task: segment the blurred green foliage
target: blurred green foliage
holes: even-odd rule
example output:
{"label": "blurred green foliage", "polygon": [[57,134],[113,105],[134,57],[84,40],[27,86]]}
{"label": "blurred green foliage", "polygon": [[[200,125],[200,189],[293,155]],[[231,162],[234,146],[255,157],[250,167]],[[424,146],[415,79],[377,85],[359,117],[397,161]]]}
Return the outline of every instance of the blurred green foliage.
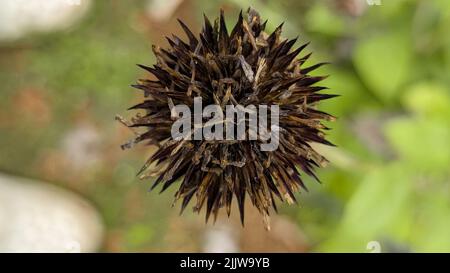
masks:
{"label": "blurred green foliage", "polygon": [[[352,49],[350,54],[343,59],[337,59],[332,50],[326,50],[327,55],[336,58],[334,67],[330,69],[332,89],[343,96],[334,102],[328,102],[322,107],[340,116],[337,127],[344,126],[343,130],[332,130],[331,135],[339,147],[339,152],[355,158],[357,163],[343,169],[343,176],[358,176],[352,179],[352,194],[342,202],[342,214],[327,233],[318,242],[317,251],[363,251],[369,241],[376,240],[380,242],[382,251],[450,251],[450,231],[448,211],[450,207],[450,128],[449,101],[450,97],[448,60],[442,58],[450,48],[448,26],[450,21],[448,1],[383,1],[381,6],[369,7],[361,17],[349,19],[334,11],[334,16],[341,16],[341,21],[327,29],[321,22],[318,29],[311,20],[306,29],[311,40],[326,38],[337,45],[343,40],[350,40]],[[333,11],[319,12],[315,9],[330,9],[330,1],[316,1],[312,16],[322,16]],[[375,119],[377,125],[374,129],[366,126],[352,127],[359,118],[365,124],[367,115]],[[368,154],[355,148],[354,141],[362,141]],[[370,145],[379,146],[387,145],[391,153],[384,153],[382,149],[371,149]],[[367,139],[379,133],[383,137],[376,143]],[[338,185],[343,182],[341,177],[326,182]],[[309,214],[306,207],[302,213]],[[337,28],[344,21],[344,27]],[[337,195],[332,191],[329,195]]]}
{"label": "blurred green foliage", "polygon": [[[330,124],[329,137],[339,148],[323,150],[332,164],[318,173],[323,185],[307,179],[310,192],[300,196],[300,206],[282,206],[280,213],[289,215],[305,233],[313,245],[312,251],[365,252],[368,241],[380,241],[382,251],[450,251],[450,0],[384,0],[381,6],[367,6],[361,11],[353,11],[338,4],[352,1],[246,0],[213,1],[193,0],[192,16],[199,25],[202,12],[215,17],[220,6],[226,6],[230,25],[239,10],[253,5],[269,22],[269,32],[284,20],[288,39],[298,35],[301,42],[312,41],[309,50],[314,52],[313,61],[330,61],[333,63],[316,73],[331,75],[324,84],[341,97],[323,103],[319,107],[339,117],[338,121]],[[0,63],[1,101],[2,115],[21,116],[12,103],[18,90],[30,86],[39,87],[51,101],[52,122],[38,129],[25,120],[0,126],[2,153],[0,157],[0,170],[30,176],[45,177],[35,166],[45,151],[57,148],[64,134],[73,124],[71,117],[81,103],[88,101],[90,118],[109,139],[118,131],[112,117],[130,105],[134,92],[128,86],[141,75],[134,63],[152,63],[149,38],[129,26],[143,11],[144,1],[127,2],[123,1],[95,1],[94,8],[83,22],[71,31],[28,38],[18,44],[32,44],[33,49],[20,52],[27,61],[24,67],[12,68],[8,61]],[[136,184],[134,174],[141,164],[145,148],[134,152],[121,153],[116,160],[107,160],[86,179],[84,184],[69,185],[97,204],[105,219],[109,234],[119,241],[118,246],[104,246],[108,250],[156,250],[171,251],[165,242],[169,216],[177,213],[169,208],[171,195],[146,195],[148,184]],[[67,184],[62,177],[53,179],[55,183]],[[118,146],[105,146],[103,152],[108,152]]]}
{"label": "blurred green foliage", "polygon": [[[395,1],[382,1],[382,5],[369,7],[359,16],[351,16],[336,8],[339,1],[308,1],[308,6],[304,16],[285,17],[291,25],[298,26],[304,41],[310,40],[318,60],[330,60],[333,64],[320,72],[331,75],[326,84],[336,93],[343,96],[323,103],[320,107],[338,116],[338,121],[331,125],[330,138],[338,145],[338,149],[330,153],[332,168],[322,171],[320,175],[325,184],[311,190],[303,201],[303,209],[285,209],[298,219],[299,223],[316,242],[315,251],[367,251],[366,246],[369,241],[380,241],[382,251],[450,251],[450,114],[450,73],[448,55],[449,49],[450,5],[448,1],[399,0]],[[298,1],[283,1],[290,10],[295,10]],[[291,11],[280,9],[271,12],[285,14]],[[240,1],[242,9],[249,3]],[[381,135],[375,141],[370,137]],[[376,126],[367,126],[374,121]]]}

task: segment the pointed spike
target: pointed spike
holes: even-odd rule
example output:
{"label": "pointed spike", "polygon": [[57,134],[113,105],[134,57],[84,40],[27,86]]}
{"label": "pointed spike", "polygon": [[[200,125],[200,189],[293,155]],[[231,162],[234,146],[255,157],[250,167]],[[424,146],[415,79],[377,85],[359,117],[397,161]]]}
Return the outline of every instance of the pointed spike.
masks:
{"label": "pointed spike", "polygon": [[266,19],[261,25],[261,31],[264,31],[266,27],[268,20]]}
{"label": "pointed spike", "polygon": [[304,64],[312,55],[313,54],[312,52],[306,55],[300,59],[300,65]]}
{"label": "pointed spike", "polygon": [[241,193],[240,192],[240,196],[238,196],[237,201],[238,201],[238,205],[240,214],[240,218],[242,226],[244,226],[245,210],[244,212],[245,200],[245,192]]}
{"label": "pointed spike", "polygon": [[235,39],[235,36],[241,34],[242,36],[243,30],[243,25],[242,27],[243,21],[243,19],[242,8],[239,14],[238,19],[238,20],[230,35],[230,36],[231,39]]}
{"label": "pointed spike", "polygon": [[282,28],[284,24],[284,22],[283,22],[275,29],[269,37],[268,36],[267,43],[269,44],[270,48],[273,48],[276,44],[279,39],[280,35],[282,31]]}
{"label": "pointed spike", "polygon": [[207,14],[203,14],[204,20],[204,33],[207,34],[211,33],[212,35],[213,31],[213,28],[211,23],[209,19],[206,15]]}
{"label": "pointed spike", "polygon": [[304,50],[304,49],[310,45],[310,42],[308,42],[304,44],[299,47],[300,52]]}
{"label": "pointed spike", "polygon": [[313,71],[325,65],[329,65],[331,63],[327,62],[321,62],[323,63],[319,63],[315,65],[313,65],[311,66],[300,70],[302,74],[308,74],[308,73]]}
{"label": "pointed spike", "polygon": [[161,174],[153,184],[150,188],[149,191],[151,191],[159,185],[163,179],[164,175],[165,174]]}
{"label": "pointed spike", "polygon": [[219,38],[219,42],[218,40],[219,46],[219,52],[224,53],[225,53],[228,51],[229,47],[229,38],[227,29],[224,16],[224,11],[222,8],[220,11],[220,17]]}
{"label": "pointed spike", "polygon": [[184,211],[187,206],[192,198],[195,192],[195,190],[192,190],[191,193],[187,194],[183,199],[181,207],[180,212],[179,214],[181,215]]}
{"label": "pointed spike", "polygon": [[198,40],[192,32],[185,24],[184,22],[179,19],[177,19],[177,20],[183,29],[189,40],[191,50],[194,50],[196,47],[198,43]]}
{"label": "pointed spike", "polygon": [[176,43],[170,38],[171,37],[165,36],[165,38],[168,42],[169,44],[172,48],[176,47]]}
{"label": "pointed spike", "polygon": [[298,86],[309,86],[321,81],[329,77],[329,75],[325,75],[327,76],[307,76],[299,80],[297,83]]}
{"label": "pointed spike", "polygon": [[141,64],[136,64],[137,66],[145,70],[150,71],[151,71],[152,68]]}
{"label": "pointed spike", "polygon": [[224,33],[228,34],[225,21],[224,14],[224,10],[222,9],[220,9],[220,31]]}
{"label": "pointed spike", "polygon": [[288,41],[285,45],[284,44],[283,50],[280,51],[280,55],[284,55],[288,53],[292,47],[296,42],[298,38],[299,37],[297,37],[293,39]]}
{"label": "pointed spike", "polygon": [[330,99],[337,97],[341,96],[340,95],[330,94],[313,94],[308,97],[308,103],[313,103],[319,101]]}

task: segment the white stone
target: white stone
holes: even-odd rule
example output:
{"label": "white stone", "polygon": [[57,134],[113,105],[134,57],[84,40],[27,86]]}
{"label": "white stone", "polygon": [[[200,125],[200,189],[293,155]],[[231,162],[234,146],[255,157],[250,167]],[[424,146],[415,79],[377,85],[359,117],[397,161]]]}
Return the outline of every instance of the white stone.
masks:
{"label": "white stone", "polygon": [[73,193],[43,182],[3,175],[0,174],[0,252],[93,252],[99,249],[103,236],[103,226],[99,215],[94,207],[85,200]]}
{"label": "white stone", "polygon": [[67,28],[76,22],[88,11],[90,4],[90,0],[4,0],[0,0],[0,40],[14,40],[22,37],[32,32],[46,32],[60,30]]}

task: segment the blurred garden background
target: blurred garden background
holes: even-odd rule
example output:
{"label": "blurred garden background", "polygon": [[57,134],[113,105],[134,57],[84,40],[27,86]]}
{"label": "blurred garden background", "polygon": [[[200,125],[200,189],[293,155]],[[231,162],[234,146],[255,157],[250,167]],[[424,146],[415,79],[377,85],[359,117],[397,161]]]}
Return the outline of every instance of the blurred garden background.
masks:
{"label": "blurred garden background", "polygon": [[[368,5],[377,1],[355,0],[229,0],[225,1],[191,0],[90,1],[84,0],[0,1],[0,173],[9,177],[26,177],[64,188],[86,199],[98,211],[103,232],[93,250],[108,252],[250,251],[343,252],[371,252],[374,240],[384,252],[450,252],[450,0],[381,0],[379,5]],[[298,45],[310,41],[309,51],[313,52],[312,62],[328,61],[332,63],[316,73],[331,75],[323,84],[341,97],[321,103],[320,107],[337,116],[338,120],[330,124],[329,138],[338,148],[318,147],[332,163],[317,173],[323,184],[306,178],[309,193],[300,193],[298,206],[280,205],[279,215],[273,215],[272,231],[266,232],[257,211],[248,206],[245,227],[241,228],[235,208],[229,221],[223,214],[216,224],[204,224],[204,218],[188,210],[179,217],[179,203],[171,207],[175,186],[169,193],[147,192],[152,182],[138,180],[135,175],[153,149],[143,145],[123,152],[119,146],[132,137],[131,132],[114,120],[116,114],[130,116],[126,109],[141,99],[141,93],[129,87],[139,78],[148,76],[134,64],[154,64],[151,44],[166,45],[165,37],[173,33],[185,37],[176,20],[181,17],[197,34],[202,25],[202,12],[214,19],[222,7],[231,28],[241,9],[245,11],[250,5],[268,20],[267,30],[272,31],[284,20],[284,38],[299,37]],[[0,232],[7,225],[14,225],[7,218],[8,212],[0,208]],[[7,194],[11,200],[22,195],[19,190]],[[9,231],[20,237],[20,228],[12,226]],[[44,7],[60,1],[54,9]]]}

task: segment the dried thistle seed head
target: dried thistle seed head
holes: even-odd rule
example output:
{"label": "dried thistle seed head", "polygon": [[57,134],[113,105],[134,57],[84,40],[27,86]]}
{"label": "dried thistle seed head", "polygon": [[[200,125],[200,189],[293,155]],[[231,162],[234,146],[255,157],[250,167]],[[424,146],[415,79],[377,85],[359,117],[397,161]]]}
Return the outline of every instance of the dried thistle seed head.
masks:
{"label": "dried thistle seed head", "polygon": [[[232,199],[236,198],[242,222],[244,222],[244,204],[246,195],[263,216],[265,226],[269,229],[269,211],[271,207],[276,211],[275,199],[292,203],[296,202],[295,192],[306,188],[301,176],[302,172],[317,179],[313,169],[323,165],[328,161],[310,146],[311,142],[333,145],[324,138],[323,131],[329,129],[322,125],[321,120],[334,120],[333,116],[315,109],[317,102],[334,97],[335,95],[318,93],[325,88],[315,85],[325,77],[313,77],[308,74],[325,63],[321,63],[308,67],[303,66],[311,54],[298,57],[308,44],[292,49],[297,39],[287,40],[281,38],[282,24],[270,34],[265,32],[266,24],[255,10],[249,9],[245,17],[240,13],[236,25],[228,32],[222,11],[213,25],[205,15],[203,28],[198,37],[180,20],[180,24],[189,39],[184,41],[178,37],[167,38],[170,45],[168,49],[152,46],[158,63],[152,67],[138,65],[153,75],[157,80],[141,79],[134,87],[143,91],[146,99],[141,103],[129,109],[145,109],[145,115],[138,114],[129,122],[119,118],[127,127],[142,127],[146,130],[121,147],[128,148],[139,142],[157,145],[158,149],[147,161],[139,173],[140,178],[157,177],[151,189],[162,183],[162,192],[178,180],[179,188],[175,195],[175,200],[182,199],[181,213],[195,195],[196,199],[194,210],[198,212],[206,205],[206,221],[212,212],[215,219],[220,208],[224,207],[230,216]],[[275,105],[279,106],[278,149],[271,151],[263,151],[260,145],[261,139],[236,141],[226,140],[208,140],[174,139],[171,134],[172,125],[180,118],[174,112],[174,105],[183,104],[192,109],[194,104],[194,97],[201,97],[204,104],[218,104],[224,112],[227,105]],[[275,131],[274,127],[270,127],[268,131]],[[246,125],[246,134],[250,133]]]}

